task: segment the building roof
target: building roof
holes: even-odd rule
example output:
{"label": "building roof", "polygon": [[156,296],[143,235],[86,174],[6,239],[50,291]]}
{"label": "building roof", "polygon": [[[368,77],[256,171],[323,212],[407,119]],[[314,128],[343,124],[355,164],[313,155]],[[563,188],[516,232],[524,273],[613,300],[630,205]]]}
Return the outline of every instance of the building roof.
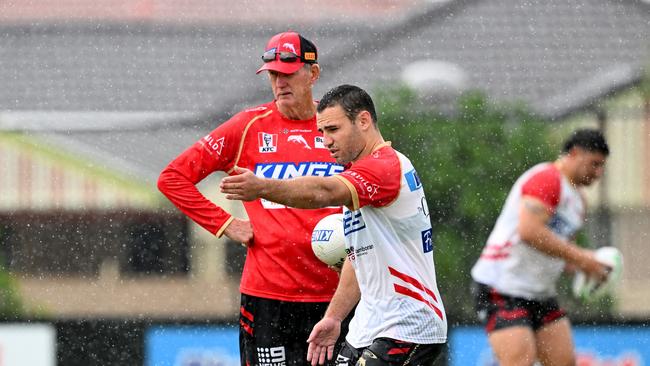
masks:
{"label": "building roof", "polygon": [[484,90],[495,102],[523,101],[544,118],[557,119],[588,106],[609,93],[639,81],[645,65],[650,61],[650,4],[629,0],[550,0],[542,2],[457,0],[433,2],[413,1],[390,13],[367,13],[365,17],[334,18],[327,10],[319,20],[280,25],[264,17],[248,22],[208,21],[196,18],[193,24],[149,15],[147,23],[111,19],[34,22],[21,22],[19,16],[0,18],[0,85],[12,86],[0,89],[0,129],[20,130],[123,171],[145,181],[154,181],[164,165],[181,151],[239,109],[273,98],[264,75],[255,75],[262,49],[269,35],[291,28],[299,31],[318,44],[322,75],[314,90],[315,97],[339,83],[353,83],[373,91],[384,83],[396,83],[411,63],[428,60],[437,70],[422,72],[422,79],[431,78],[432,84],[457,72],[460,87]]}

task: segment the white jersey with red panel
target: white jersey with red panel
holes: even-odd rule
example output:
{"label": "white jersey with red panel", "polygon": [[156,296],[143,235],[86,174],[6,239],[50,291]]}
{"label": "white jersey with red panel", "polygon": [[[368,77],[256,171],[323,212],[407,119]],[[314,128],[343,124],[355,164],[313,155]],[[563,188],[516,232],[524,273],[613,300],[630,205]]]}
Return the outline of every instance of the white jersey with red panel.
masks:
{"label": "white jersey with red panel", "polygon": [[446,342],[447,328],[445,311],[437,286],[433,254],[432,231],[424,191],[416,172],[408,158],[392,149],[388,143],[381,146],[368,156],[353,164],[337,177],[347,185],[353,197],[352,207],[344,209],[344,228],[349,260],[353,266],[361,292],[361,298],[349,327],[349,332],[346,339],[353,347],[359,348],[369,346],[375,338],[383,337],[421,344],[442,343]]}
{"label": "white jersey with red panel", "polygon": [[543,202],[553,215],[547,225],[555,234],[564,239],[571,240],[584,223],[585,204],[582,195],[560,172],[553,163],[541,163],[526,171],[515,183],[510,192],[500,215],[477,262],[472,269],[471,275],[475,281],[492,287],[502,294],[536,300],[546,299],[557,295],[556,282],[563,270],[565,264],[562,259],[544,254],[520,239],[518,232],[520,204],[523,196],[531,196]]}
{"label": "white jersey with red panel", "polygon": [[[210,232],[220,235],[232,219],[230,215],[204,197],[194,185],[214,171],[232,172],[234,166],[245,167],[261,177],[283,179],[299,176],[327,176],[341,172],[344,168],[334,161],[323,143],[323,137],[317,130],[315,117],[301,121],[287,119],[279,112],[275,103],[271,102],[239,113],[201,139],[168,165],[159,178],[159,187],[172,202],[191,218]],[[256,200],[243,203],[254,231],[254,240],[248,249],[239,291],[248,295],[277,300],[299,302],[325,302],[330,300],[338,283],[338,275],[314,256],[311,246],[311,233],[316,223],[326,215],[341,212],[341,208],[328,208],[312,210],[290,208],[264,200]]]}

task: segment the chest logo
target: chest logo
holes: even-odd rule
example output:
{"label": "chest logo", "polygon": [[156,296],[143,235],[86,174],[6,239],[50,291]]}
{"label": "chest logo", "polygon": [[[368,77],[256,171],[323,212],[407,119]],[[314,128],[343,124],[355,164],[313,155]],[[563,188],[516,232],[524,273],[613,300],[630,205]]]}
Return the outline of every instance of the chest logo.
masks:
{"label": "chest logo", "polygon": [[278,134],[271,134],[263,132],[259,132],[258,135],[259,153],[273,153],[277,152],[277,148]]}
{"label": "chest logo", "polygon": [[289,142],[297,144],[302,146],[307,149],[311,149],[311,148],[304,137],[305,136],[299,135],[289,135],[287,141]]}

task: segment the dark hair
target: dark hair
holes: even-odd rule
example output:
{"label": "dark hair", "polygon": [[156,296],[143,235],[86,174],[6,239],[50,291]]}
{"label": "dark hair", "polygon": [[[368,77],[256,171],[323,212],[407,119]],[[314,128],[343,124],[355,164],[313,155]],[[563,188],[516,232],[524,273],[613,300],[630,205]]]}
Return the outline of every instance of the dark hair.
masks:
{"label": "dark hair", "polygon": [[370,113],[373,123],[377,124],[377,117],[374,104],[369,94],[362,89],[356,86],[346,84],[335,87],[326,92],[321,99],[317,107],[317,112],[321,112],[327,108],[340,105],[349,119],[354,122],[355,119],[360,112],[365,110]]}
{"label": "dark hair", "polygon": [[599,152],[606,156],[609,156],[609,148],[604,136],[601,131],[594,129],[578,129],[571,134],[565,141],[562,151],[562,153],[567,153],[574,147],[579,147],[590,152]]}

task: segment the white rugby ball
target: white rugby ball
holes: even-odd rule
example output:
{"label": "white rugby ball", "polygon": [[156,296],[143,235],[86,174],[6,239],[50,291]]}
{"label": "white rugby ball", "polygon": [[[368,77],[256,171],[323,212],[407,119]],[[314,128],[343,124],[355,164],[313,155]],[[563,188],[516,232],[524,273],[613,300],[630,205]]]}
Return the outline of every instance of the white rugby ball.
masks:
{"label": "white rugby ball", "polygon": [[339,213],[326,216],[319,221],[313,229],[311,243],[312,249],[317,258],[328,265],[341,268],[346,256],[346,250],[343,226],[343,214]]}
{"label": "white rugby ball", "polygon": [[585,300],[595,300],[612,291],[616,286],[620,279],[623,267],[623,258],[621,252],[615,247],[608,246],[599,248],[595,252],[595,259],[611,268],[611,270],[604,282],[598,284],[595,279],[587,276],[581,271],[576,271],[574,276],[572,289],[575,297]]}

